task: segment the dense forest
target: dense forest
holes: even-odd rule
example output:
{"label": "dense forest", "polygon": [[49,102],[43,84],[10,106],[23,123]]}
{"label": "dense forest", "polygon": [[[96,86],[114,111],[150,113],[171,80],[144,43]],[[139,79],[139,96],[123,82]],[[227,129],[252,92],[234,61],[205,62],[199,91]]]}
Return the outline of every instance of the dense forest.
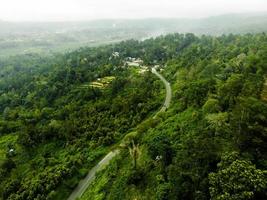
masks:
{"label": "dense forest", "polygon": [[[153,75],[149,72],[142,74],[135,68],[125,68],[123,62],[123,58],[111,58],[114,46],[95,49],[83,49],[64,55],[57,55],[52,58],[42,58],[36,55],[16,57],[1,61],[1,73],[0,86],[1,90],[0,101],[1,116],[0,121],[0,162],[1,166],[0,175],[0,191],[3,199],[64,199],[77,183],[81,177],[85,175],[92,165],[112,146],[124,136],[129,130],[155,111],[160,105],[161,98],[159,92],[161,86]],[[100,80],[98,84],[90,84],[96,80]],[[106,82],[101,84],[101,80]]]}
{"label": "dense forest", "polygon": [[[73,52],[46,57],[35,54],[30,54],[0,59],[0,66],[0,193],[2,199],[12,200],[19,199],[31,200],[66,199],[78,182],[99,159],[112,149],[119,148],[121,153],[100,173],[81,198],[86,199],[195,199],[200,200],[211,199],[226,200],[267,199],[267,111],[265,78],[267,67],[267,37],[265,33],[258,34],[209,36],[196,36],[192,34],[172,34],[142,41],[130,40],[116,44],[91,48],[82,48]],[[142,59],[148,69],[158,64],[162,75],[171,83],[173,94],[171,107],[165,112],[152,117],[160,109],[164,96],[164,87],[160,80],[148,70],[144,72],[138,67],[130,67],[124,62],[129,57]]]}
{"label": "dense forest", "polygon": [[100,173],[81,199],[169,199],[193,199],[242,200],[253,199],[262,200],[267,198],[267,175],[266,150],[267,134],[266,130],[267,114],[267,108],[264,84],[264,79],[267,67],[267,38],[265,34],[251,35],[232,35],[217,37],[196,37],[190,34],[184,35],[177,34],[146,41],[138,45],[145,46],[148,42],[153,49],[151,55],[155,56],[152,60],[160,61],[164,69],[163,75],[171,82],[174,95],[170,109],[156,118],[149,119],[137,126],[125,143],[128,144],[128,148],[122,148],[122,152],[105,170]]}

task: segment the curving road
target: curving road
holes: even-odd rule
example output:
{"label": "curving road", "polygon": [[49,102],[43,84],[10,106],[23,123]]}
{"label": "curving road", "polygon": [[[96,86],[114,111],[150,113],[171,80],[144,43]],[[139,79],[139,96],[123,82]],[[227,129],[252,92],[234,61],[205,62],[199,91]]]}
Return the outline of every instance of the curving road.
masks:
{"label": "curving road", "polygon": [[[171,90],[170,84],[161,74],[157,72],[155,68],[152,68],[152,73],[154,74],[161,79],[161,80],[164,84],[165,85],[166,93],[165,100],[162,107],[158,113],[157,114],[161,112],[165,112],[170,105],[172,95]],[[156,116],[155,114],[154,118]]]}
{"label": "curving road", "polygon": [[[97,165],[92,168],[84,179],[80,181],[77,187],[76,187],[68,198],[67,200],[75,200],[80,197],[82,196],[82,195],[93,180],[94,180],[96,173],[102,169],[107,165],[108,165],[112,158],[119,154],[119,150],[118,149],[108,153]],[[171,89],[170,84],[161,74],[157,72],[155,68],[152,68],[152,73],[156,75],[164,83],[166,91],[166,95],[165,100],[161,109],[157,112],[153,118],[155,118],[159,112],[165,112],[168,107],[170,106],[171,98]]]}

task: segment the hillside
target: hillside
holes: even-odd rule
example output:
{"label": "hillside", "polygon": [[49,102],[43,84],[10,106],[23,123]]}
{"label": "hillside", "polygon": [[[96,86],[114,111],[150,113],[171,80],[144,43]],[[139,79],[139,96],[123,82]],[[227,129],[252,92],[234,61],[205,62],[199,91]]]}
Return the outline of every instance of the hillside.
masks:
{"label": "hillside", "polygon": [[[266,199],[267,178],[266,163],[266,129],[267,103],[260,100],[264,82],[264,75],[267,69],[266,60],[266,36],[265,34],[254,36],[233,36],[190,38],[187,46],[181,49],[176,45],[177,54],[173,54],[164,65],[164,76],[171,81],[174,94],[171,106],[167,112],[138,125],[126,142],[126,148],[121,148],[121,152],[106,169],[98,174],[95,181],[88,188],[80,200],[107,199],[200,199],[240,199],[244,200],[251,199]],[[157,40],[163,45],[167,41],[176,41],[166,37]]]}
{"label": "hillside", "polygon": [[[0,60],[0,190],[1,198],[7,200],[19,199],[26,200],[60,200],[67,199],[78,183],[101,159],[112,150],[119,149],[120,152],[105,169],[98,173],[95,180],[89,186],[81,198],[83,200],[94,199],[171,199],[258,199],[267,199],[266,143],[267,105],[261,98],[262,91],[267,70],[267,37],[265,33],[254,34],[213,36],[197,36],[193,34],[172,34],[149,39],[142,41],[130,40],[106,46],[82,48],[73,52],[44,57],[36,54],[21,55]],[[152,73],[151,67],[157,66],[157,70],[169,82],[172,89],[172,96],[170,107],[155,116],[162,106],[165,96],[165,90],[162,81]],[[141,67],[137,65],[133,66],[130,62],[140,63]]]}
{"label": "hillside", "polygon": [[[112,58],[113,46],[103,48],[91,49],[82,49],[72,53],[49,58],[34,56],[13,57],[0,63],[0,89],[0,108],[1,112],[0,123],[0,163],[1,167],[0,174],[0,191],[2,199],[14,199],[18,198],[27,199],[64,199],[80,180],[95,163],[99,159],[128,132],[148,116],[157,110],[163,97],[160,91],[161,83],[149,72],[141,73],[138,67],[124,68],[125,56]],[[123,45],[118,45],[117,48],[122,48]]]}

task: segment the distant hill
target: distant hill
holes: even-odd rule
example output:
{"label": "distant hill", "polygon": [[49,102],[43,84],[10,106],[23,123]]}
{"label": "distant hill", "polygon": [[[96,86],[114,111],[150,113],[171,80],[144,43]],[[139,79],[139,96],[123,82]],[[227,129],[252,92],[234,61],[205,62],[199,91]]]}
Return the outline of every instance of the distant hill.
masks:
{"label": "distant hill", "polygon": [[136,39],[143,40],[148,38],[175,32],[184,33],[193,33],[197,35],[207,34],[210,35],[219,35],[232,33],[236,34],[267,32],[267,13],[247,13],[245,14],[230,14],[198,19],[161,19],[157,18],[145,19],[112,19],[76,22],[12,22],[0,21],[0,55],[5,56],[20,53],[38,52],[45,53],[59,51],[65,51],[69,49],[74,49],[83,46],[94,46],[116,42],[129,39]]}
{"label": "distant hill", "polygon": [[265,13],[229,14],[197,19],[184,18],[177,19],[173,18],[165,19],[160,18],[142,19],[110,19],[76,22],[10,22],[0,21],[0,25],[7,29],[0,28],[0,34],[11,34],[30,33],[44,31],[52,33],[57,32],[75,31],[105,29],[112,29],[116,30],[125,29],[145,29],[149,31],[154,30],[161,30],[165,32],[173,31],[182,32],[192,32],[196,34],[209,34],[236,33],[242,33],[262,31],[267,31],[267,12]]}

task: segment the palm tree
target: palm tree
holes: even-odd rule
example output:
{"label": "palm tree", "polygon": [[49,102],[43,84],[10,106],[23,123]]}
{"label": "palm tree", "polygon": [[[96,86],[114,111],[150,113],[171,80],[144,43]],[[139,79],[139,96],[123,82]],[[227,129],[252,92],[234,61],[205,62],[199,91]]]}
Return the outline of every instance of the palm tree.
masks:
{"label": "palm tree", "polygon": [[137,160],[141,153],[139,147],[138,143],[136,146],[133,140],[132,141],[132,147],[129,147],[129,151],[131,156],[133,160],[133,165],[135,170],[137,165]]}

